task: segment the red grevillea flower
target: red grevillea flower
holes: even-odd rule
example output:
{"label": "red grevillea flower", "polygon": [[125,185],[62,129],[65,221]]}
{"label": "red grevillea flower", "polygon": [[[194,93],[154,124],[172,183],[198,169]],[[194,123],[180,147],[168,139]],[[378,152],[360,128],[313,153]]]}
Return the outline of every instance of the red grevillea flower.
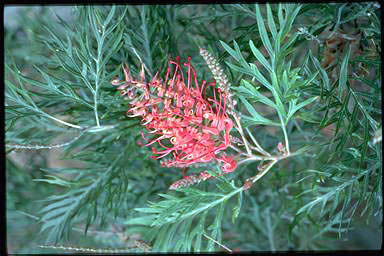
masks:
{"label": "red grevillea flower", "polygon": [[143,138],[148,142],[144,146],[157,145],[162,149],[152,147],[153,159],[167,159],[162,161],[162,166],[184,168],[196,163],[205,163],[215,160],[221,163],[223,172],[231,172],[237,167],[237,163],[231,156],[227,156],[223,152],[231,143],[230,131],[233,127],[233,123],[226,113],[226,104],[227,94],[216,87],[216,82],[208,82],[204,80],[199,83],[196,71],[191,64],[191,56],[183,66],[188,71],[185,75],[179,57],[175,60],[170,60],[165,79],[159,78],[157,73],[150,82],[145,82],[144,65],[142,67],[139,80],[133,79],[126,64],[124,68],[125,80],[122,86],[119,80],[112,81],[113,85],[118,85],[122,95],[127,95],[131,100],[131,107],[126,114],[130,117],[141,116],[142,124],[146,129],[148,133],[155,135],[150,139],[142,133]]}

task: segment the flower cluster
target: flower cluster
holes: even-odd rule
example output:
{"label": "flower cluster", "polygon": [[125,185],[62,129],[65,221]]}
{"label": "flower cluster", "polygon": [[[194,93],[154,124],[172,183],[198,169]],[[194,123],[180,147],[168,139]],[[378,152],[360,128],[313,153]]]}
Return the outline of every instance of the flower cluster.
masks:
{"label": "flower cluster", "polygon": [[196,163],[205,163],[215,160],[221,164],[221,169],[225,172],[231,172],[237,167],[237,163],[232,156],[225,155],[222,151],[228,148],[231,143],[230,132],[233,126],[233,122],[228,116],[226,110],[227,94],[220,89],[216,88],[216,82],[208,82],[204,80],[199,84],[196,71],[191,64],[191,56],[184,65],[188,71],[185,76],[178,56],[175,61],[170,59],[165,80],[161,79],[157,73],[150,82],[145,82],[144,66],[143,64],[138,81],[133,79],[127,66],[124,66],[125,81],[114,80],[111,84],[120,85],[118,89],[131,100],[131,107],[127,113],[129,117],[141,116],[142,124],[150,134],[154,134],[155,138],[149,139],[142,133],[143,137],[147,142],[144,146],[149,146],[156,143],[160,146],[161,151],[152,146],[153,158],[159,159],[163,158],[168,160],[162,161],[162,166],[184,168]]}

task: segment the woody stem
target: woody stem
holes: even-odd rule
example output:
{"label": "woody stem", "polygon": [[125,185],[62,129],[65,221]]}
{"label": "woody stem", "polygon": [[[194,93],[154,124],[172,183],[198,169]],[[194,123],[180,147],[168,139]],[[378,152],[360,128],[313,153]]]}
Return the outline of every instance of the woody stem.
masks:
{"label": "woody stem", "polygon": [[252,155],[252,152],[249,147],[249,144],[244,135],[244,133],[242,127],[240,123],[239,117],[235,114],[233,113],[232,115],[234,118],[237,125],[236,124],[236,128],[239,132],[242,138],[244,144],[246,148],[247,152],[248,155]]}
{"label": "woody stem", "polygon": [[272,160],[261,172],[256,175],[252,177],[247,179],[246,181],[252,181],[250,182],[254,183],[265,175],[278,161],[278,160],[274,159],[276,160]]}
{"label": "woody stem", "polygon": [[238,162],[238,165],[240,165],[246,162],[251,161],[259,161],[266,160],[279,161],[293,156],[298,155],[302,153],[302,151],[296,151],[298,152],[294,152],[281,155],[271,156],[261,156],[253,155],[253,154],[246,158]]}

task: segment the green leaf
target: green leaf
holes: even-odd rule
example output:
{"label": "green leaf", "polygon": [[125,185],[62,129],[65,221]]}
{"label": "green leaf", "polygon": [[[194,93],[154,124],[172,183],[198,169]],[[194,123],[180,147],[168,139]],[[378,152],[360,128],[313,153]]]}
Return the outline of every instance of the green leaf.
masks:
{"label": "green leaf", "polygon": [[232,223],[236,223],[235,222],[238,217],[239,216],[242,204],[242,199],[243,201],[242,197],[242,195],[243,197],[242,192],[240,192],[238,197],[238,201],[236,206],[233,208],[232,219]]}
{"label": "green leaf", "polygon": [[116,7],[117,6],[113,5],[108,15],[104,21],[103,26],[106,27],[110,22],[114,15],[116,8]]}
{"label": "green leaf", "polygon": [[249,44],[251,49],[254,55],[257,59],[268,71],[268,72],[272,72],[272,68],[268,61],[265,58],[261,53],[254,45],[253,41],[251,40],[250,39]]}
{"label": "green leaf", "polygon": [[305,87],[312,83],[313,79],[314,81],[315,79],[319,73],[319,71],[315,72],[308,78],[303,81],[296,82],[292,84],[292,81],[290,84],[290,88],[289,88],[290,90],[297,89],[303,87]]}
{"label": "green leaf", "polygon": [[52,179],[33,179],[33,181],[36,181],[47,182],[47,183],[61,186],[70,187],[72,183],[59,178],[59,177],[51,175],[45,175],[45,177],[50,178]]}
{"label": "green leaf", "polygon": [[287,115],[285,109],[283,102],[282,103],[282,98],[281,94],[277,77],[275,72],[273,72],[271,73],[272,83],[272,89],[271,91],[275,100],[276,106],[277,106],[276,110],[279,112],[282,117],[286,118]]}
{"label": "green leaf", "polygon": [[191,237],[196,237],[194,245],[194,250],[198,252],[199,251],[201,250],[202,236],[203,236],[205,223],[208,211],[204,211],[206,212],[203,212],[201,217],[198,223],[191,233]]}
{"label": "green leaf", "polygon": [[258,113],[257,112],[254,108],[244,97],[240,96],[241,101],[243,102],[248,111],[252,116],[250,117],[244,116],[244,118],[251,120],[253,124],[272,125],[276,126],[280,126],[280,124],[274,122],[266,118],[265,118]]}
{"label": "green leaf", "polygon": [[[253,72],[252,72],[248,70],[238,66],[230,63],[228,62],[225,63],[232,69],[241,73],[247,74],[251,76],[253,75]],[[252,63],[251,66],[253,65]]]}
{"label": "green leaf", "polygon": [[272,47],[267,33],[265,28],[263,19],[260,12],[259,6],[260,5],[256,4],[256,15],[257,23],[259,31],[263,44],[271,57],[272,62],[272,66],[273,66],[275,57],[275,55]]}
{"label": "green leaf", "polygon": [[286,18],[283,23],[283,25],[280,25],[279,37],[281,41],[282,40],[283,40],[287,34],[288,34],[292,27],[293,22],[295,19],[301,8],[301,5],[291,4],[286,4],[285,13],[286,11]]}
{"label": "green leaf", "polygon": [[277,32],[275,23],[273,17],[271,9],[269,4],[266,4],[267,12],[268,25],[270,29],[272,36],[273,40],[277,40]]}
{"label": "green leaf", "polygon": [[221,45],[222,45],[227,52],[237,61],[241,60],[240,59],[240,57],[236,51],[234,50],[228,45],[224,42],[220,40]]}
{"label": "green leaf", "polygon": [[273,90],[273,89],[269,81],[264,77],[253,63],[251,63],[250,66],[252,70],[252,71],[251,75],[255,76],[255,77],[257,80],[258,81],[268,89],[271,91]]}
{"label": "green leaf", "polygon": [[351,46],[349,45],[348,49],[343,58],[343,60],[341,64],[340,77],[339,76],[338,91],[338,95],[341,96],[343,87],[346,87],[346,83],[348,78],[348,66],[351,49]]}
{"label": "green leaf", "polygon": [[[295,34],[290,36],[287,42],[283,43],[282,49],[281,47],[279,54],[281,58],[287,56],[290,52],[290,47],[296,42],[298,35],[296,32]],[[288,68],[287,70],[289,70]]]}
{"label": "green leaf", "polygon": [[317,97],[319,96],[314,96],[316,97],[312,97],[296,105],[294,103],[291,107],[291,104],[288,111],[287,120],[287,121],[300,109],[305,107],[306,105],[310,104],[319,98]]}
{"label": "green leaf", "polygon": [[283,4],[279,3],[278,8],[278,16],[280,28],[281,31],[284,26],[285,28],[285,23],[286,19],[284,19],[283,14],[283,10],[282,5]]}
{"label": "green leaf", "polygon": [[246,61],[241,53],[241,51],[236,41],[234,41],[235,51],[236,49],[237,57],[238,55],[240,60],[239,61],[243,67],[247,70],[251,69],[250,68],[249,65]]}
{"label": "green leaf", "polygon": [[246,92],[251,95],[247,95],[249,96],[247,97],[252,96],[254,97],[252,98],[275,109],[276,107],[276,105],[268,98],[262,94],[256,89],[247,81],[246,80],[242,80],[242,84],[243,86],[236,88],[236,89],[240,91],[242,89],[246,91]]}
{"label": "green leaf", "polygon": [[135,208],[135,211],[146,213],[160,213],[161,211],[160,209],[154,208]]}

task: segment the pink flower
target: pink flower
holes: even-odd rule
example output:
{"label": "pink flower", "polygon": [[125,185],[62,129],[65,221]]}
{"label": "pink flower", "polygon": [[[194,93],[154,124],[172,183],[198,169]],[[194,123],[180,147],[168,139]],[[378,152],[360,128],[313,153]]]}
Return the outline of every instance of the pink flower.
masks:
{"label": "pink flower", "polygon": [[219,161],[225,162],[222,168],[222,170],[226,173],[227,173],[231,172],[235,170],[237,166],[237,162],[233,159],[233,157],[223,155]]}
{"label": "pink flower", "polygon": [[[127,95],[131,100],[131,107],[126,114],[130,117],[141,117],[143,125],[150,134],[154,134],[153,138],[149,139],[143,133],[143,137],[146,141],[145,146],[158,145],[161,149],[152,148],[153,158],[162,160],[162,166],[183,168],[196,163],[205,163],[215,160],[222,163],[223,173],[232,172],[237,166],[237,162],[231,157],[221,153],[230,146],[231,142],[230,132],[233,127],[233,122],[228,116],[226,110],[226,94],[216,87],[216,82],[207,82],[203,80],[200,84],[196,72],[191,63],[191,57],[184,65],[187,70],[185,76],[180,61],[180,57],[176,57],[176,61],[170,59],[168,69],[164,80],[156,74],[150,82],[145,82],[144,66],[142,66],[139,81],[133,79],[126,64],[124,68],[125,80],[122,86],[117,80],[113,80],[113,85],[118,85],[122,95]],[[136,96],[131,97],[134,91]]]}

